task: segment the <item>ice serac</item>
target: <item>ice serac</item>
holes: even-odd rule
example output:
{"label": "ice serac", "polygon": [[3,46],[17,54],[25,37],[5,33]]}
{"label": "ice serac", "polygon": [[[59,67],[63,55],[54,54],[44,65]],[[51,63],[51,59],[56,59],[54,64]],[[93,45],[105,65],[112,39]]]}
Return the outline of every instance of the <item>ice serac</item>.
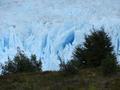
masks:
{"label": "ice serac", "polygon": [[16,53],[17,46],[18,47],[20,47],[29,57],[32,53],[37,55],[38,57],[42,59],[43,65],[43,69],[46,70],[58,70],[59,68],[59,57],[64,58],[65,62],[70,59],[75,46],[78,44],[82,43],[84,40],[84,34],[89,34],[90,30],[93,26],[97,28],[104,26],[107,33],[112,37],[112,41],[115,48],[115,51],[117,55],[119,61],[120,49],[120,0],[0,0],[0,62],[4,63],[7,59],[8,56],[12,58]]}

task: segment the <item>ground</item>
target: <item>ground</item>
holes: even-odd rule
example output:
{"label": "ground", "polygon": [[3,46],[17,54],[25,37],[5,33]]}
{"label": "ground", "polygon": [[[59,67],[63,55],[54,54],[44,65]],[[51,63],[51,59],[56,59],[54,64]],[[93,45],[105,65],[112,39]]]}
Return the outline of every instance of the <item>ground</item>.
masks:
{"label": "ground", "polygon": [[4,76],[0,76],[0,90],[120,90],[120,75],[119,73],[115,75],[111,76],[109,76],[105,77],[100,74],[97,70],[81,70],[79,74],[73,75],[69,75],[63,74],[59,72],[54,72],[32,73],[26,73],[10,75]]}

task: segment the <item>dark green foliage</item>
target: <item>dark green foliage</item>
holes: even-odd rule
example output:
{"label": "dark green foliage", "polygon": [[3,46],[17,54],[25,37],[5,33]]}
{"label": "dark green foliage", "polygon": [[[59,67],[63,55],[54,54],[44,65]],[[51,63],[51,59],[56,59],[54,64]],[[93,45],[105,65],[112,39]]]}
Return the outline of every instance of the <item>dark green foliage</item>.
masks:
{"label": "dark green foliage", "polygon": [[41,60],[37,60],[36,55],[32,54],[34,55],[31,55],[31,62],[33,66],[33,68],[32,66],[33,71],[42,71],[42,64]]}
{"label": "dark green foliage", "polygon": [[93,28],[93,32],[92,30],[90,35],[86,35],[85,38],[85,42],[83,43],[83,47],[81,48],[82,47],[77,47],[74,52],[73,55],[73,60],[78,60],[81,65],[81,67],[97,67],[101,66],[102,60],[104,60],[108,54],[112,55],[113,51],[113,47],[111,42],[111,38],[109,37],[107,33],[105,33],[104,28],[102,28],[99,30],[97,30]]}
{"label": "dark green foliage", "polygon": [[74,53],[73,51],[73,56],[72,60],[69,61],[65,64],[63,61],[61,68],[62,66],[62,69],[65,73],[65,71],[73,73],[73,72],[77,72],[81,69],[86,68],[93,68],[102,67],[102,72],[105,73],[103,72],[107,73],[111,73],[115,72],[116,68],[117,68],[116,65],[117,67],[116,57],[113,52],[113,47],[111,42],[111,38],[109,37],[107,33],[105,33],[104,28],[102,28],[99,30],[97,30],[93,28],[93,30],[90,35],[86,35],[85,38],[85,42],[84,42],[82,47],[78,46],[76,47]]}
{"label": "dark green foliage", "polygon": [[112,54],[113,50],[113,45],[112,47],[111,39],[107,34],[106,32],[105,34],[104,28],[102,28],[99,30],[92,29],[95,31],[92,31],[90,35],[86,35],[85,38],[84,46],[85,54],[85,59],[87,62],[88,66],[93,67],[95,67],[100,66],[102,61],[108,54]]}
{"label": "dark green foliage", "polygon": [[31,55],[31,58],[28,58],[23,52],[19,51],[13,59],[14,60],[10,60],[10,58],[7,59],[9,60],[5,63],[6,64],[2,66],[2,73],[3,75],[8,74],[16,73],[25,72],[34,72],[41,71],[42,66],[40,65],[42,65],[41,60],[38,61],[36,57],[36,55]]}
{"label": "dark green foliage", "polygon": [[81,67],[82,68],[86,67],[87,62],[85,58],[85,52],[84,48],[79,45],[75,48],[75,49],[73,53],[73,58],[71,62],[74,62],[75,66],[77,65],[77,67]]}
{"label": "dark green foliage", "polygon": [[107,76],[105,75],[110,75],[114,73],[116,73],[117,69],[117,62],[116,58],[114,54],[111,55],[109,55],[105,57],[107,58],[103,59],[101,67],[102,69],[101,68],[103,75]]}

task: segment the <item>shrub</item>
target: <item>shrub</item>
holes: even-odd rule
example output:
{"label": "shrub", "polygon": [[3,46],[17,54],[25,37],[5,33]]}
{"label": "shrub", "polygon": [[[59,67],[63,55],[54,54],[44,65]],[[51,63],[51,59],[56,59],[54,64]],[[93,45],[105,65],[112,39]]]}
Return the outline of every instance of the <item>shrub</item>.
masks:
{"label": "shrub", "polygon": [[60,63],[61,61],[60,66],[60,71],[66,74],[76,74],[78,71],[78,67],[77,69],[76,64],[79,64],[73,60],[69,61],[66,63],[65,64],[64,60],[60,59]]}

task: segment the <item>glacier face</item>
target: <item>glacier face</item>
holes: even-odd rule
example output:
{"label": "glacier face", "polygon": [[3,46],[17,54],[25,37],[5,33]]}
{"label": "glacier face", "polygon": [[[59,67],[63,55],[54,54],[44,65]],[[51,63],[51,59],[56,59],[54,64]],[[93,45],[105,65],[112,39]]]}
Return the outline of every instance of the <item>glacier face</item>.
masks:
{"label": "glacier face", "polygon": [[[115,48],[116,53],[119,53],[120,49],[120,43],[119,45],[120,39],[120,5],[120,0],[0,0],[0,62],[2,62],[6,61],[8,56],[13,57],[16,53],[17,46],[18,47],[20,47],[28,56],[32,53],[37,55],[38,57],[42,58],[43,65],[43,69],[46,70],[57,70],[59,67],[59,62],[58,58],[59,56],[63,58],[64,58],[66,62],[71,56],[75,46],[80,43],[84,42],[84,34],[89,34],[90,30],[93,26],[97,28],[104,26],[106,30],[107,33],[112,37],[112,41]],[[119,55],[118,58],[119,60]]]}

